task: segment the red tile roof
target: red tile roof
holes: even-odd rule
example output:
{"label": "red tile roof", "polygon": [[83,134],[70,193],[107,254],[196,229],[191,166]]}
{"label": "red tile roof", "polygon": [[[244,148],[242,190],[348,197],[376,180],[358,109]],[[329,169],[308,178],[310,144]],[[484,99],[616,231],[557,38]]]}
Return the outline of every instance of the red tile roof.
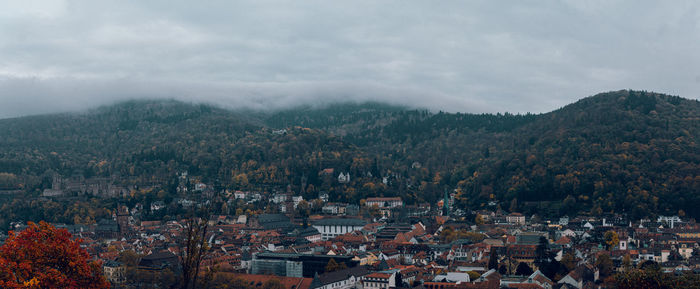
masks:
{"label": "red tile roof", "polygon": [[263,284],[267,281],[273,279],[279,280],[282,285],[285,289],[309,289],[310,286],[313,280],[312,278],[288,277],[266,275],[246,274],[225,273],[221,273],[232,277],[241,279],[249,283],[252,282],[253,285],[258,284],[258,283]]}
{"label": "red tile roof", "polygon": [[365,276],[365,278],[374,278],[383,279],[387,279],[391,277],[391,274],[386,273],[374,272],[376,273],[372,273]]}

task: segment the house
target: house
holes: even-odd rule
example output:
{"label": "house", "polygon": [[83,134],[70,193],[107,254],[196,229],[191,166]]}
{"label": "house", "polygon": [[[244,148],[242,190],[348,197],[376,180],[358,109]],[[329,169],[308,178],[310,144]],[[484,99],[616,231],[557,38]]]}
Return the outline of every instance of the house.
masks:
{"label": "house", "polygon": [[176,202],[184,208],[188,208],[193,206],[195,203],[195,201],[182,198],[184,199],[180,199]]}
{"label": "house", "polygon": [[154,201],[156,202],[152,202],[150,206],[150,209],[153,213],[153,211],[157,211],[162,209],[165,208],[165,203],[162,201]]}
{"label": "house", "polygon": [[443,282],[428,281],[423,283],[423,287],[427,289],[478,289],[496,289],[501,288],[501,275],[493,269],[488,271],[483,274],[477,279],[470,282],[465,282],[461,281],[451,282],[447,281]]}
{"label": "house", "polygon": [[332,272],[328,272],[315,276],[310,287],[312,289],[344,289],[357,288],[363,277],[371,273],[366,266],[357,266],[355,267]]}
{"label": "house", "polygon": [[682,241],[680,241],[678,245],[678,253],[685,258],[688,259],[693,255],[694,248],[692,242]]}
{"label": "house", "polygon": [[234,198],[237,199],[246,199],[247,195],[247,193],[242,191],[235,191],[234,194]]}
{"label": "house", "polygon": [[359,265],[363,266],[364,265],[372,265],[379,261],[379,257],[374,254],[371,252],[364,252],[354,256],[352,260],[355,261],[359,262]]}
{"label": "house", "polygon": [[589,264],[585,264],[578,267],[570,272],[565,276],[559,280],[558,284],[567,284],[579,289],[583,288],[586,283],[594,282],[598,280],[599,272],[593,266]]}
{"label": "house", "polygon": [[329,201],[329,194],[325,192],[321,192],[318,197],[320,200],[324,202],[324,203]]}
{"label": "house", "polygon": [[381,272],[377,272],[366,275],[362,283],[365,288],[372,288],[383,289],[396,288],[397,284],[396,283],[396,271],[393,272],[383,271]]}
{"label": "house", "polygon": [[572,230],[567,228],[567,229],[560,231],[558,231],[556,235],[557,235],[560,237],[574,237],[576,236],[576,232]]}
{"label": "house", "polygon": [[341,172],[338,177],[338,182],[342,184],[345,184],[350,182],[350,176],[349,172],[346,174],[342,172]]}
{"label": "house", "polygon": [[283,135],[287,133],[287,129],[280,129],[278,130],[273,130],[272,133],[274,135]]}
{"label": "house", "polygon": [[290,196],[286,194],[282,193],[275,193],[271,199],[272,202],[276,204],[279,204],[287,201]]}
{"label": "house", "polygon": [[566,226],[568,225],[570,220],[568,216],[564,216],[559,219],[558,224],[562,226]]}
{"label": "house", "polygon": [[322,208],[322,212],[323,214],[336,215],[344,215],[345,213],[346,206],[342,204],[336,203],[326,203]]}
{"label": "house", "polygon": [[312,227],[306,227],[308,228],[300,229],[296,229],[288,234],[290,236],[298,238],[302,238],[312,243],[315,243],[321,241],[321,233],[314,228]]}
{"label": "house", "polygon": [[506,221],[508,224],[519,225],[525,225],[525,216],[520,213],[515,212],[506,216]]}
{"label": "house", "polygon": [[387,250],[383,250],[379,255],[379,259],[382,260],[399,260],[399,259],[401,256],[400,252],[398,250],[394,249],[385,249]]}
{"label": "house", "polygon": [[292,199],[292,201],[294,205],[293,205],[295,209],[296,209],[300,202],[303,201],[303,197],[301,196],[293,196]]}
{"label": "house", "polygon": [[547,277],[539,270],[536,271],[530,275],[524,283],[527,284],[536,284],[545,289],[552,289],[555,284],[552,280]]}

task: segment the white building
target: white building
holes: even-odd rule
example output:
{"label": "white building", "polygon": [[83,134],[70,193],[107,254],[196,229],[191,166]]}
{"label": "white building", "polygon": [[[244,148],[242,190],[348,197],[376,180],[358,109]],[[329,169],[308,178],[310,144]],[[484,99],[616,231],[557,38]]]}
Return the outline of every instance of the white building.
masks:
{"label": "white building", "polygon": [[297,208],[298,204],[303,200],[303,197],[301,196],[293,196],[292,199],[293,204],[294,208]]}
{"label": "white building", "polygon": [[325,218],[327,219],[322,219],[314,223],[313,226],[315,228],[321,233],[322,240],[329,240],[341,235],[355,231],[360,230],[366,225],[366,221],[361,219],[345,218]]}
{"label": "white building", "polygon": [[342,172],[341,172],[338,177],[338,182],[341,183],[349,183],[350,181],[350,176],[349,172],[346,174],[345,174]]}
{"label": "white building", "polygon": [[681,219],[677,216],[659,216],[657,220],[658,223],[663,223],[667,225],[671,228],[674,228],[674,224],[681,222]]}
{"label": "white building", "polygon": [[404,206],[401,198],[399,197],[374,197],[372,198],[367,198],[365,204],[365,206],[370,207],[375,206],[375,205],[380,208],[392,208]]}
{"label": "white building", "polygon": [[239,191],[235,191],[234,194],[234,198],[237,199],[246,199],[247,194],[245,193],[247,192]]}
{"label": "white building", "polygon": [[162,201],[156,201],[151,203],[150,208],[151,211],[157,211],[162,209],[165,208],[165,203]]}
{"label": "white building", "polygon": [[376,272],[365,276],[362,282],[365,288],[387,289],[396,287],[396,272],[388,273],[390,272]]}
{"label": "white building", "polygon": [[275,193],[271,199],[271,201],[275,203],[275,204],[279,204],[287,201],[289,197],[289,195],[281,193],[277,193],[276,195]]}
{"label": "white building", "polygon": [[506,220],[508,224],[524,225],[525,223],[525,216],[521,214],[516,212],[517,213],[512,213],[506,216]]}

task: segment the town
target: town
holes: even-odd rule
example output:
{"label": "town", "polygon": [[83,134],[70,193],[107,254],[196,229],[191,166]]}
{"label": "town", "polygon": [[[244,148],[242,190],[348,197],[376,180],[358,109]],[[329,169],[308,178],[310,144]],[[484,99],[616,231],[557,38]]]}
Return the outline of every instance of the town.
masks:
{"label": "town", "polygon": [[[294,289],[379,288],[416,288],[439,289],[482,288],[604,288],[614,274],[637,268],[651,267],[671,276],[697,276],[700,272],[700,225],[693,220],[675,216],[659,216],[653,219],[630,220],[623,215],[567,216],[550,219],[506,211],[493,201],[482,209],[455,208],[455,192],[447,193],[437,203],[405,204],[401,197],[369,197],[356,204],[333,202],[328,193],[322,192],[314,199],[306,199],[290,191],[274,192],[229,190],[217,191],[183,172],[178,191],[183,198],[173,199],[171,205],[160,200],[115,208],[111,218],[98,219],[93,225],[54,224],[83,240],[82,246],[93,256],[101,260],[105,276],[114,288],[169,288],[179,281],[186,219],[144,220],[145,215],[153,216],[171,206],[193,211],[210,205],[213,198],[222,198],[231,213],[205,216],[207,249],[200,264],[202,274],[208,273],[209,284],[239,284],[239,288],[268,288],[272,279],[278,288]],[[56,198],[65,194],[61,187],[55,185],[44,193],[43,198]],[[27,225],[19,221],[12,223],[12,230],[20,231]],[[351,175],[340,172],[338,182],[345,182]]]}

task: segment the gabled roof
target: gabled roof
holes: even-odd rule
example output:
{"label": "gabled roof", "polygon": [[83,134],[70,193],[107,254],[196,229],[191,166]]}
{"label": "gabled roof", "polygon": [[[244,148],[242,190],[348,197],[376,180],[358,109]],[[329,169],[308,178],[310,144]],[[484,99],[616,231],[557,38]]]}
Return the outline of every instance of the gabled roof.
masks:
{"label": "gabled roof", "polygon": [[556,244],[563,245],[571,243],[571,239],[566,236],[562,237],[554,243]]}
{"label": "gabled roof", "polygon": [[531,279],[540,283],[544,283],[552,285],[555,284],[554,282],[543,274],[542,274],[540,270],[538,270],[529,276],[529,279]]}

